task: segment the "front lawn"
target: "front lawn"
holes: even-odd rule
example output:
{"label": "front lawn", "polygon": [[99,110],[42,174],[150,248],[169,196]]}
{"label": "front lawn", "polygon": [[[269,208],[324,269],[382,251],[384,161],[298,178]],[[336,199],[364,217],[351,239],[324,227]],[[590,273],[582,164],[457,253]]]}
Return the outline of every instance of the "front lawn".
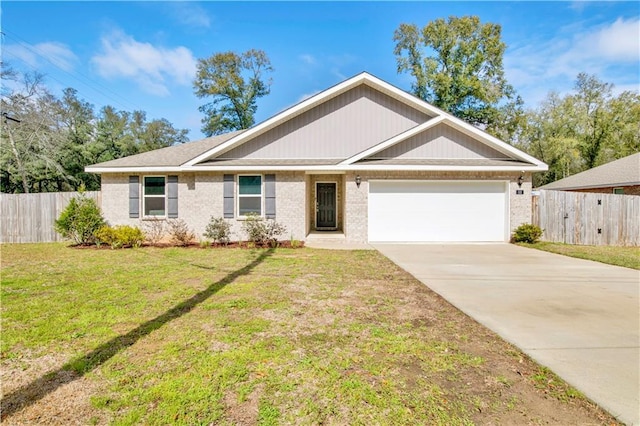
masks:
{"label": "front lawn", "polygon": [[522,246],[583,259],[597,261],[603,263],[635,269],[640,269],[640,247],[602,246],[594,246],[572,245],[559,243],[545,242],[540,242],[533,244],[520,243]]}
{"label": "front lawn", "polygon": [[616,424],[614,420],[562,381],[456,309],[375,251],[144,248],[125,250],[72,249],[60,244],[2,245],[2,417],[7,424],[328,424],[427,424],[432,425],[507,424]]}

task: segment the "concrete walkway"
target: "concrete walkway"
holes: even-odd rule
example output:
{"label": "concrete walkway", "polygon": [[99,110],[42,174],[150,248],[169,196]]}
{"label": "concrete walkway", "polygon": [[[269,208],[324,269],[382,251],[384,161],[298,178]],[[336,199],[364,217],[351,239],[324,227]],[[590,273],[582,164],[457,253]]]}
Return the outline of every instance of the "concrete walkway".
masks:
{"label": "concrete walkway", "polygon": [[640,425],[640,271],[567,257],[507,244],[442,245],[390,244],[374,244],[379,251],[464,312],[520,348],[539,363],[549,368],[627,425]]}

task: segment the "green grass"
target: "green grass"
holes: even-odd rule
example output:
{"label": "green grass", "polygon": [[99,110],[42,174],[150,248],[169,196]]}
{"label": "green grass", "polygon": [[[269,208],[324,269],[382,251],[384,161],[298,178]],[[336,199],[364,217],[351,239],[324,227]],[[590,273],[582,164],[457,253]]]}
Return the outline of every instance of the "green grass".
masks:
{"label": "green grass", "polygon": [[[31,404],[55,391],[60,377],[91,382],[87,396],[92,412],[80,411],[78,422],[122,424],[158,424],[386,424],[464,425],[496,421],[504,413],[528,411],[519,401],[532,399],[511,392],[521,380],[534,396],[539,379],[523,379],[514,371],[526,371],[527,364],[506,353],[514,349],[425,289],[421,284],[375,251],[278,250],[149,248],[122,250],[71,249],[60,244],[2,245],[2,325],[1,360],[3,369],[31,373],[31,382],[3,399],[3,415],[29,394]],[[41,366],[42,360],[53,355],[60,361],[52,371]]]}
{"label": "green grass", "polygon": [[603,263],[635,269],[640,269],[640,247],[597,246],[591,246],[571,245],[559,243],[543,242],[532,244],[520,243],[521,246],[532,248],[582,259],[597,261]]}

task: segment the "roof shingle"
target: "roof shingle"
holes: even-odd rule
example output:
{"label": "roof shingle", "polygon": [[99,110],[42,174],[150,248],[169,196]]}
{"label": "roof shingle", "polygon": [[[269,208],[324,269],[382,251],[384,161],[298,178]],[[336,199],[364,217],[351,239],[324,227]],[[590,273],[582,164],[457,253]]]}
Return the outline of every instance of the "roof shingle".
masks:
{"label": "roof shingle", "polygon": [[547,190],[564,190],[593,188],[615,186],[623,186],[636,185],[640,184],[640,153],[636,153],[631,155],[556,181],[538,188]]}
{"label": "roof shingle", "polygon": [[176,167],[181,165],[214,147],[221,144],[243,132],[244,130],[229,133],[182,144],[159,149],[118,159],[92,165],[88,169],[94,168],[143,167]]}

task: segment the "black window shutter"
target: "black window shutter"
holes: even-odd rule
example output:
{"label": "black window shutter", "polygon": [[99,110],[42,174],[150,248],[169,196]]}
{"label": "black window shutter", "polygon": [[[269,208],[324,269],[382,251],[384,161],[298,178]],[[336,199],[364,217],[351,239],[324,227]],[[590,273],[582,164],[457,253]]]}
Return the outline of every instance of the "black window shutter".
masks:
{"label": "black window shutter", "polygon": [[168,197],[167,201],[168,203],[167,210],[168,214],[168,218],[178,218],[178,175],[168,175],[167,191]]}
{"label": "black window shutter", "polygon": [[129,176],[129,218],[139,218],[140,199],[140,195],[139,176]]}
{"label": "black window shutter", "polygon": [[275,174],[268,174],[264,176],[265,180],[265,217],[269,219],[275,219],[276,215],[276,184]]}
{"label": "black window shutter", "polygon": [[234,175],[230,174],[225,174],[223,177],[223,198],[224,196],[223,205],[223,214],[224,218],[234,218]]}

